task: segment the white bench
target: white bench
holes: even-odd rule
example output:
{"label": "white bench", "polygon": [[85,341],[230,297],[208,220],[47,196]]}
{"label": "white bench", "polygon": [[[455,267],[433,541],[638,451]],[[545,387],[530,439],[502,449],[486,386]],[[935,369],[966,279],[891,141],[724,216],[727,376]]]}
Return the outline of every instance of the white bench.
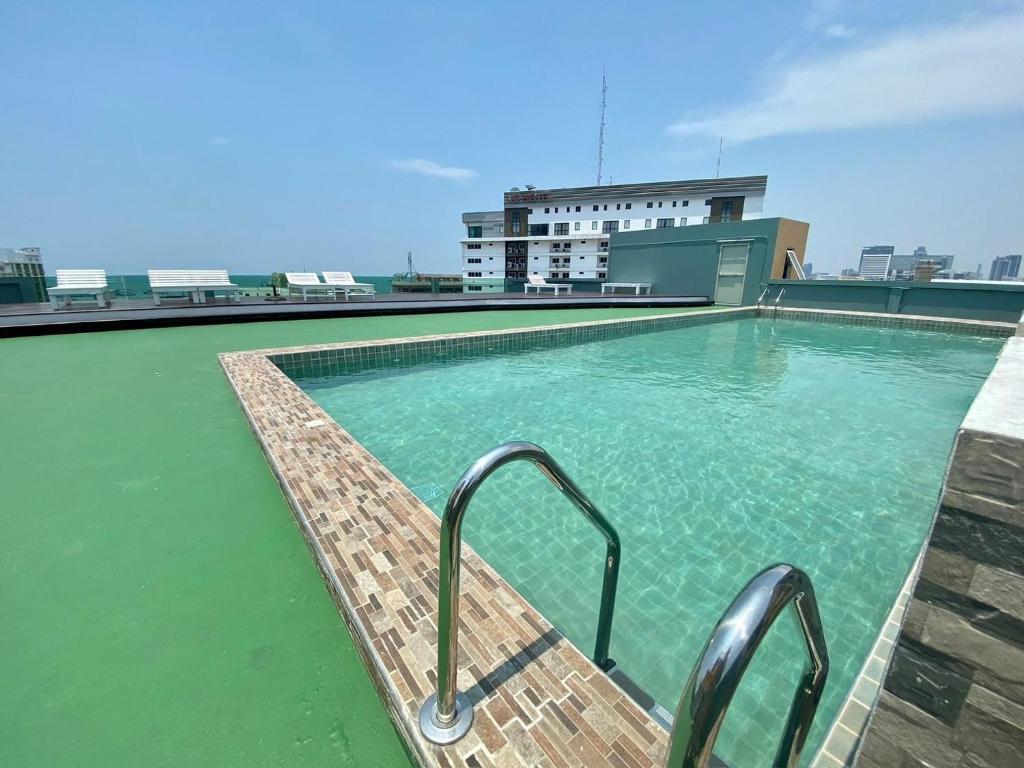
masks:
{"label": "white bench", "polygon": [[110,305],[106,295],[109,291],[105,269],[88,269],[66,270],[56,269],[57,286],[46,289],[52,305],[56,310],[62,306],[71,307],[71,296],[93,296],[99,307],[103,308]]}
{"label": "white bench", "polygon": [[334,272],[324,271],[323,276],[325,285],[332,287],[337,292],[344,292],[346,301],[348,301],[350,293],[354,293],[357,295],[369,295],[371,300],[375,300],[375,289],[373,285],[369,283],[360,283],[355,281],[351,272]]}
{"label": "white bench", "polygon": [[610,293],[614,293],[616,289],[621,288],[633,289],[636,295],[640,295],[642,290],[646,291],[649,295],[652,287],[652,283],[609,282],[601,284],[601,293],[604,294],[608,292],[606,289],[610,289]]}
{"label": "white bench", "polygon": [[155,305],[160,306],[161,294],[188,294],[192,303],[201,304],[206,302],[205,296],[207,292],[231,294],[234,301],[239,302],[241,298],[241,288],[231,282],[226,270],[148,270],[149,282]]}
{"label": "white bench", "polygon": [[539,275],[530,275],[527,282],[524,286],[524,293],[529,293],[531,287],[536,289],[536,293],[540,294],[542,289],[553,289],[555,297],[559,295],[560,290],[564,290],[570,296],[572,292],[572,284],[566,284],[548,283],[544,277]]}
{"label": "white bench", "polygon": [[301,273],[287,272],[286,275],[289,299],[294,292],[301,292],[303,302],[307,300],[308,294],[312,293],[315,299],[317,294],[324,293],[334,299],[335,293],[334,287],[321,282],[316,273]]}

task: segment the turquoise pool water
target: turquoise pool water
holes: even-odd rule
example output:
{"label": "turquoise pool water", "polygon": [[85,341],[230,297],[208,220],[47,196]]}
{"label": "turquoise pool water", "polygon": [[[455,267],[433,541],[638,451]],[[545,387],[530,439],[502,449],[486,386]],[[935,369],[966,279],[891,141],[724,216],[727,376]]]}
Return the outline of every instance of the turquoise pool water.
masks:
{"label": "turquoise pool water", "polygon": [[[299,381],[303,389],[438,513],[461,472],[479,455],[505,440],[531,440],[546,448],[617,527],[624,547],[611,653],[623,669],[670,711],[715,621],[746,581],[765,566],[784,560],[808,571],[818,592],[833,667],[805,757],[811,757],[861,666],[926,534],[955,430],[994,361],[1002,340],[899,329],[746,319],[578,345]],[[602,539],[532,466],[512,464],[481,489],[467,515],[464,538],[587,655],[592,652],[601,580]],[[739,768],[762,767],[773,752],[805,657],[793,624],[780,622],[762,648],[732,707],[716,750]]]}

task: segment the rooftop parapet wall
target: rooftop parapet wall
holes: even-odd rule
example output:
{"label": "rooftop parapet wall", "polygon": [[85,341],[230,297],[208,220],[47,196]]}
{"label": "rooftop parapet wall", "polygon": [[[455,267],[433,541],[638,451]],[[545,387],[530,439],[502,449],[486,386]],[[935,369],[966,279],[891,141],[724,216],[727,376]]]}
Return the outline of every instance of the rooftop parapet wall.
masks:
{"label": "rooftop parapet wall", "polygon": [[1024,284],[1006,283],[998,284],[877,281],[871,280],[771,280],[769,294],[771,299],[784,287],[783,305],[790,307],[946,317],[1017,323],[1024,311]]}
{"label": "rooftop parapet wall", "polygon": [[1009,338],[992,372],[966,416],[956,438],[935,521],[882,692],[861,746],[859,768],[899,768],[922,765],[980,768],[1018,768],[1024,764],[1024,395],[1024,335]]}

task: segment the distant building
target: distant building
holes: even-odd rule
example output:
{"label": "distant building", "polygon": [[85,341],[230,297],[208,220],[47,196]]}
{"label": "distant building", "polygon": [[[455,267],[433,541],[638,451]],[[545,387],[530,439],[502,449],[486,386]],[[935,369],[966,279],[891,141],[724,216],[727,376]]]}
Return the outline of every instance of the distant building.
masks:
{"label": "distant building", "polygon": [[916,248],[912,254],[894,254],[889,264],[889,279],[898,280],[911,280],[916,279],[915,272],[919,264],[933,265],[933,263],[937,265],[937,271],[951,271],[955,257],[951,255],[939,255],[929,254],[926,247],[922,245]]}
{"label": "distant building", "polygon": [[806,278],[810,280],[813,276],[813,264],[810,262],[805,262],[802,266]]}
{"label": "distant building", "polygon": [[858,270],[851,268],[845,268],[841,270],[841,277],[846,278],[855,277],[859,276]]}
{"label": "distant building", "polygon": [[887,245],[875,245],[862,248],[860,263],[858,272],[861,279],[870,280],[884,280],[888,279],[891,261],[895,250],[893,246]]}
{"label": "distant building", "polygon": [[0,248],[0,303],[43,302],[48,301],[45,272],[40,248],[36,247],[25,247],[17,249]]}
{"label": "distant building", "polygon": [[1012,255],[998,256],[993,260],[990,271],[989,280],[1016,280],[1020,279],[1020,270],[1022,258],[1022,254],[1014,254]]}
{"label": "distant building", "polygon": [[744,221],[761,218],[767,182],[767,176],[742,177],[546,189],[512,189],[504,194],[504,210],[464,213],[465,236],[462,240],[462,273],[465,291],[504,290],[505,280],[526,281],[528,276],[540,276],[554,280],[603,281],[608,280],[610,237],[617,233]]}
{"label": "distant building", "polygon": [[938,260],[918,260],[914,266],[912,280],[916,282],[930,282],[940,270],[941,264]]}

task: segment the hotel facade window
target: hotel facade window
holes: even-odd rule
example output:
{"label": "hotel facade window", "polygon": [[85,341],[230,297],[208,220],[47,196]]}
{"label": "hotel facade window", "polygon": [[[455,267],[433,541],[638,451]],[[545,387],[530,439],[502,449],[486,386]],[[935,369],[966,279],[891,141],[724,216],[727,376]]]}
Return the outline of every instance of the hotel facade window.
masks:
{"label": "hotel facade window", "polygon": [[[481,274],[495,279],[495,287],[471,280],[475,290],[498,291],[507,286],[507,280],[523,279],[534,270],[541,276],[556,277],[569,269],[568,258],[572,254],[571,275],[584,280],[603,280],[610,272],[611,251],[609,236],[623,230],[627,240],[632,230],[684,226],[688,223],[686,216],[664,217],[661,209],[670,208],[673,214],[693,201],[698,208],[692,224],[699,224],[706,213],[716,222],[760,218],[767,180],[762,176],[724,179],[708,179],[550,189],[510,190],[504,194],[504,207],[499,210],[469,212],[462,215],[465,235],[461,243],[463,276],[481,269],[479,261],[486,261],[488,269]],[[634,202],[640,211],[646,205],[649,218],[631,219]],[[610,213],[615,219],[602,220],[592,217],[598,211]],[[713,201],[713,206],[701,209],[701,200]],[[628,248],[621,258],[629,259]],[[722,205],[731,200],[733,206]]]}
{"label": "hotel facade window", "polygon": [[722,201],[720,218],[720,222],[725,223],[732,221],[733,205],[731,200]]}

